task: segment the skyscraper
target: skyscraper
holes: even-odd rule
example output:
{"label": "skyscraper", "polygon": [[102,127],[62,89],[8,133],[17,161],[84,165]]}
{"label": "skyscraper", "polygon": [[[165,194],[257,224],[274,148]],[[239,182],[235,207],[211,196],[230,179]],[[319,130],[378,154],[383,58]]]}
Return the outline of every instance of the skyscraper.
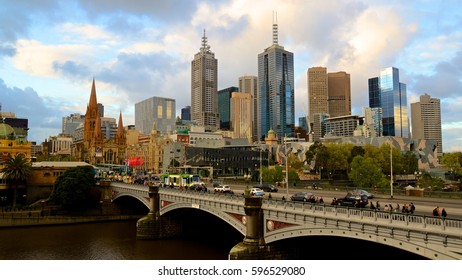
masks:
{"label": "skyscraper", "polygon": [[382,107],[382,114],[383,136],[397,136],[405,138],[409,138],[410,131],[407,104],[407,99],[406,84],[399,82],[399,69],[391,66],[380,71],[380,76],[369,79],[369,107],[373,108]]}
{"label": "skyscraper", "polygon": [[253,142],[252,135],[252,97],[250,93],[245,93],[233,92],[230,101],[230,126],[234,133],[234,138],[247,138],[251,144]]}
{"label": "skyscraper", "polygon": [[350,78],[350,74],[343,72],[329,73],[327,74],[328,78],[328,112],[331,117],[337,117],[351,115],[351,93]]}
{"label": "skyscraper", "polygon": [[204,29],[204,34],[202,38],[202,44],[199,52],[195,54],[194,59],[191,63],[191,120],[196,122],[199,125],[205,127],[206,131],[216,131],[219,127],[220,123],[218,111],[217,84],[217,61],[213,52],[211,52],[210,47],[207,43],[207,39]]}
{"label": "skyscraper", "polygon": [[228,88],[224,89],[218,91],[218,112],[220,116],[220,129],[228,130],[231,128],[230,123],[230,103],[231,97],[233,92],[238,92],[238,88],[233,86]]}
{"label": "skyscraper", "polygon": [[438,157],[442,157],[443,148],[442,141],[441,118],[440,99],[435,98],[431,98],[431,96],[426,93],[420,96],[420,102],[412,103],[411,106],[412,134],[412,138],[414,139],[435,140],[437,143],[437,153]]}
{"label": "skyscraper", "polygon": [[176,114],[176,103],[174,99],[159,97],[151,97],[135,104],[135,126],[142,134],[149,135],[155,123],[157,130],[163,133],[170,133],[175,130]]}
{"label": "skyscraper", "polygon": [[310,123],[313,123],[315,114],[328,114],[332,117],[346,116],[351,115],[351,96],[350,75],[345,72],[327,73],[327,68],[323,67],[313,67],[308,69],[307,73],[308,87],[309,111]]}
{"label": "skyscraper", "polygon": [[251,93],[252,103],[252,138],[253,142],[258,141],[258,121],[259,117],[258,112],[258,102],[259,104],[258,95],[258,78],[255,76],[248,76],[247,75],[239,77],[239,92],[247,93]]}
{"label": "skyscraper", "polygon": [[328,114],[328,87],[327,68],[323,67],[313,67],[308,69],[307,73],[308,87],[309,111],[309,121],[312,125],[314,122],[314,114]]}
{"label": "skyscraper", "polygon": [[258,113],[260,117],[258,121],[258,139],[263,139],[267,132],[271,129],[275,132],[280,140],[286,135],[293,134],[295,127],[294,86],[294,61],[293,53],[284,50],[284,47],[278,44],[278,27],[276,23],[273,23],[273,44],[258,55],[258,84],[259,90],[258,94],[259,98]]}

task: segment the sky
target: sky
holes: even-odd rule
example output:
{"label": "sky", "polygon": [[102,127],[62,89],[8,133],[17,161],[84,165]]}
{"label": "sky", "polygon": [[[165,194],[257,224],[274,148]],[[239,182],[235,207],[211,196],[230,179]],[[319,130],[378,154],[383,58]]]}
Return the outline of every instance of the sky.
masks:
{"label": "sky", "polygon": [[367,0],[212,0],[208,1],[182,0],[68,0],[64,1],[52,0],[0,0],[0,103],[4,112],[15,112],[16,116],[29,119],[29,140],[40,143],[49,137],[58,135],[62,129],[62,118],[74,113],[85,114],[90,95],[92,78],[95,79],[98,102],[105,106],[105,116],[117,119],[121,111],[124,125],[134,124],[134,107],[136,103],[154,96],[176,99],[176,114],[181,115],[181,109],[190,104],[190,82],[191,62],[201,46],[201,38],[205,30],[208,42],[218,61],[218,90],[237,85],[239,76],[257,74],[257,56],[272,44],[273,15],[276,11],[279,31],[279,44],[294,54],[296,119],[308,114],[307,69],[316,66],[327,67],[328,72],[346,71],[351,76],[352,113],[361,115],[362,107],[368,106],[368,79],[379,75],[381,69],[393,66],[400,70],[400,81],[407,85],[408,109],[424,93],[441,100],[443,143],[443,152],[462,151],[462,22],[462,2],[455,0],[427,1]]}

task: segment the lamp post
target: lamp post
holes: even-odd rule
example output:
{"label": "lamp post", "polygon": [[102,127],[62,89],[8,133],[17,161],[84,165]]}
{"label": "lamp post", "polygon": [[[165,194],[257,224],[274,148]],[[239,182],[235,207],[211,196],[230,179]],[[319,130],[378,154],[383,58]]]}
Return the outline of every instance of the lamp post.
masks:
{"label": "lamp post", "polygon": [[287,200],[289,197],[289,188],[288,171],[288,155],[289,157],[288,151],[286,137],[284,137],[285,156],[286,172],[286,188]]}
{"label": "lamp post", "polygon": [[393,165],[392,160],[392,146],[390,143],[390,198],[393,199],[393,172],[392,163]]}
{"label": "lamp post", "polygon": [[259,175],[260,179],[260,187],[262,184],[262,146],[260,141],[260,168],[259,173],[260,177]]}

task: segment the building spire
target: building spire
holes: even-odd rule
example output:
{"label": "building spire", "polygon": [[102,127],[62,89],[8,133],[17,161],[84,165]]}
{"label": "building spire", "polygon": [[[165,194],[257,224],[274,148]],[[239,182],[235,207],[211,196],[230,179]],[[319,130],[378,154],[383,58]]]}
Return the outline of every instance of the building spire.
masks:
{"label": "building spire", "polygon": [[210,52],[210,47],[207,43],[206,31],[204,28],[204,33],[202,39],[202,44],[200,50],[202,53],[206,53]]}
{"label": "building spire", "polygon": [[277,16],[277,12],[273,11],[273,23],[272,27],[273,31],[273,45],[278,45],[278,31]]}
{"label": "building spire", "polygon": [[117,131],[116,142],[119,144],[125,144],[125,137],[126,139],[124,132],[122,117],[122,113],[120,112],[119,118]]}
{"label": "building spire", "polygon": [[97,107],[96,89],[95,86],[95,78],[93,77],[91,92],[89,104],[88,106],[91,108]]}

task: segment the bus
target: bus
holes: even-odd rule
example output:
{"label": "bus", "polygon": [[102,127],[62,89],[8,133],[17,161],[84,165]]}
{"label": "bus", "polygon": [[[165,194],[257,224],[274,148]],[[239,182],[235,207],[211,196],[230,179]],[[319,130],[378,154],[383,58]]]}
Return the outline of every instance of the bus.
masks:
{"label": "bus", "polygon": [[166,186],[183,187],[189,188],[193,183],[202,183],[201,179],[200,179],[199,175],[185,174],[172,174],[166,173],[168,174],[163,174],[161,177],[161,182]]}

